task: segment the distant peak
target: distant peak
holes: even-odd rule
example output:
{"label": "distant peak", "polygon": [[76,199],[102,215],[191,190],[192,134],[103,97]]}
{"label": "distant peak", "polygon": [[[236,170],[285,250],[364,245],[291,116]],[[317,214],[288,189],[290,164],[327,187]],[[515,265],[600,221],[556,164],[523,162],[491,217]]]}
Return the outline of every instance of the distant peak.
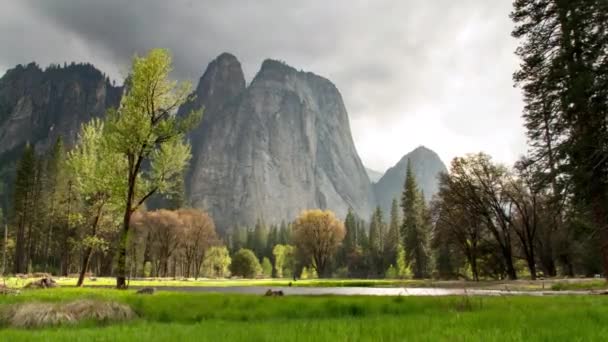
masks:
{"label": "distant peak", "polygon": [[239,62],[235,55],[232,54],[227,52],[223,52],[215,59],[216,61],[225,62],[235,62],[239,63]]}
{"label": "distant peak", "polygon": [[420,145],[411,152],[427,152],[435,153],[434,151],[430,149],[423,145]]}
{"label": "distant peak", "polygon": [[278,60],[270,59],[266,59],[262,64],[261,71],[267,71],[271,70],[274,71],[293,72],[297,72],[297,70],[286,63],[286,62]]}

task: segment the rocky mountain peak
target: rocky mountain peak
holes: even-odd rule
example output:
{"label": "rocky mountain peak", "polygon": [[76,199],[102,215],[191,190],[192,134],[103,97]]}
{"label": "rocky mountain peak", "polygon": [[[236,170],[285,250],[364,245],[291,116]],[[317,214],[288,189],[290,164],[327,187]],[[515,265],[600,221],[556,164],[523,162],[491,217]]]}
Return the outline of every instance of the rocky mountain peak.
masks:
{"label": "rocky mountain peak", "polygon": [[[265,60],[250,86],[231,97],[208,93],[208,98],[200,98],[207,109],[205,115],[214,119],[205,119],[193,135],[200,137],[194,145],[192,166],[188,181],[189,194],[193,205],[210,211],[219,227],[228,228],[235,225],[252,225],[260,218],[271,224],[294,219],[301,210],[313,208],[331,209],[343,217],[350,206],[363,216],[369,215],[374,202],[371,185],[355,149],[348,123],[348,116],[339,92],[328,80],[313,74],[299,71],[281,61]],[[209,114],[209,103],[224,102],[222,107],[215,106]],[[211,73],[212,63],[204,74]],[[207,80],[204,75],[200,82]]]}

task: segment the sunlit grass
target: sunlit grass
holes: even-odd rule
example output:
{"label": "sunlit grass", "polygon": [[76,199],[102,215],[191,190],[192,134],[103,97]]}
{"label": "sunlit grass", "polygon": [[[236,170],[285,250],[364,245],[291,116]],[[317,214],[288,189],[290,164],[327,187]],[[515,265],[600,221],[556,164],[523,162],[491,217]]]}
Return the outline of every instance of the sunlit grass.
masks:
{"label": "sunlit grass", "polygon": [[40,301],[68,301],[80,298],[115,301],[125,303],[132,307],[140,318],[130,323],[105,326],[89,325],[28,330],[8,329],[0,330],[0,341],[30,341],[35,340],[58,341],[94,340],[99,341],[188,341],[192,340],[301,341],[352,341],[356,340],[393,341],[414,340],[435,341],[439,340],[512,341],[573,341],[604,340],[608,330],[608,298],[601,296],[511,297],[369,297],[301,296],[269,297],[246,295],[160,292],[151,296],[136,295],[130,290],[64,288],[60,289],[23,291],[19,296],[0,297],[0,304]]}

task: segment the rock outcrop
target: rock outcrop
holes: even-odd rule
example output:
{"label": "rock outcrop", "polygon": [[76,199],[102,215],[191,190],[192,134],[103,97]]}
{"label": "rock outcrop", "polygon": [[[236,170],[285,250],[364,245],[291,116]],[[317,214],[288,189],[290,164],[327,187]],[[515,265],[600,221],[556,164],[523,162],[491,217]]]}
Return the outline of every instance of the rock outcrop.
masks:
{"label": "rock outcrop", "polygon": [[378,182],[373,184],[375,196],[378,204],[387,216],[390,211],[392,202],[395,198],[400,200],[404,185],[408,160],[409,160],[419,188],[423,191],[426,200],[428,203],[438,190],[438,177],[440,173],[447,173],[448,171],[445,165],[435,152],[423,146],[420,146],[406,155],[394,166],[390,168]]}
{"label": "rock outcrop", "polygon": [[347,113],[339,91],[330,81],[314,74],[299,71],[281,62],[267,59],[250,85],[246,87],[240,64],[234,56],[224,53],[209,65],[198,86],[195,103],[184,106],[181,112],[201,104],[205,106],[204,118],[200,126],[192,132],[193,159],[187,183],[191,205],[210,211],[219,228],[224,229],[237,225],[252,225],[259,219],[271,224],[294,219],[301,210],[312,208],[332,209],[340,217],[344,216],[350,206],[363,217],[369,216],[374,204],[373,190],[353,143]]}

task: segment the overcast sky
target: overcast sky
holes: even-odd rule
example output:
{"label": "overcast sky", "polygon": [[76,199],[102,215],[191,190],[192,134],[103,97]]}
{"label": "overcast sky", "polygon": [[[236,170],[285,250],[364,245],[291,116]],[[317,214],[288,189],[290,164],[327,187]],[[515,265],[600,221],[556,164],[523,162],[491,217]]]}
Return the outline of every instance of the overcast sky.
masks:
{"label": "overcast sky", "polygon": [[114,79],[121,80],[126,73],[132,56],[154,47],[168,47],[174,55],[175,78],[197,81],[212,58],[225,51],[235,54],[242,63],[247,80],[251,80],[265,58],[280,59],[295,67],[327,77],[340,89],[349,112],[354,140],[364,165],[382,172],[394,164],[406,153],[422,144],[436,151],[447,165],[453,157],[472,152],[485,151],[499,161],[510,164],[526,151],[521,116],[522,107],[520,91],[514,88],[511,76],[519,63],[514,55],[516,43],[510,36],[512,25],[508,17],[512,0],[309,0],[305,1],[275,0],[128,0],[0,0],[0,74],[17,64],[35,61],[42,65],[75,61],[91,62]]}

